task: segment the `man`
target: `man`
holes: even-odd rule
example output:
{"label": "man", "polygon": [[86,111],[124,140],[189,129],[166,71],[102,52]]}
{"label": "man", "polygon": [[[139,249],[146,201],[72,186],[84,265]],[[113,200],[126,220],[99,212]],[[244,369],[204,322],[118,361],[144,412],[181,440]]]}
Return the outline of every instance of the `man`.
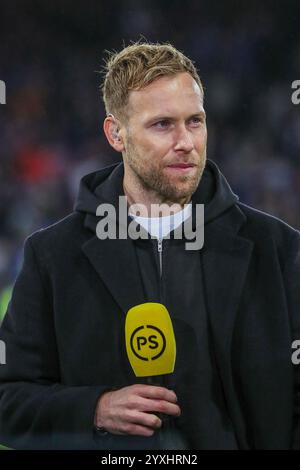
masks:
{"label": "man", "polygon": [[[104,122],[104,132],[111,146],[122,155],[124,162],[83,177],[75,211],[63,220],[30,236],[26,241],[23,267],[15,285],[11,303],[1,328],[1,338],[7,345],[7,365],[0,367],[0,435],[2,443],[17,448],[156,449],[163,448],[210,449],[299,448],[299,369],[291,360],[293,340],[300,338],[300,315],[298,309],[300,298],[300,238],[298,232],[277,219],[240,203],[215,164],[205,158],[207,134],[201,81],[192,62],[170,45],[134,44],[111,56],[108,62],[103,88],[107,116]],[[177,348],[175,371],[150,386],[144,378],[134,376],[126,354],[124,328],[126,314],[130,308],[145,302],[159,302],[167,307],[174,326]],[[120,196],[127,196],[128,212],[126,222],[133,221],[151,235],[147,238],[102,238],[99,227],[98,207],[108,203],[118,208]],[[181,239],[174,236],[175,230],[189,220],[194,228],[200,222],[196,208],[204,203],[205,242],[201,249],[187,250],[185,234]],[[118,219],[117,226],[124,226],[124,220]]]}

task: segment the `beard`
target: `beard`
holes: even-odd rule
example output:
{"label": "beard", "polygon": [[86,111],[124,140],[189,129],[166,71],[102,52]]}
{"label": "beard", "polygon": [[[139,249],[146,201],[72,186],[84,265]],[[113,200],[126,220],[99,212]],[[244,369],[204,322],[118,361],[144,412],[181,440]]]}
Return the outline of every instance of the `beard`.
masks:
{"label": "beard", "polygon": [[202,177],[206,162],[206,147],[201,155],[198,155],[197,161],[188,162],[194,164],[196,170],[190,175],[179,175],[172,177],[164,172],[164,167],[152,164],[144,160],[142,156],[137,151],[130,138],[128,138],[126,148],[126,161],[138,182],[141,188],[141,189],[154,192],[162,202],[170,202],[175,203],[191,197],[196,190]]}

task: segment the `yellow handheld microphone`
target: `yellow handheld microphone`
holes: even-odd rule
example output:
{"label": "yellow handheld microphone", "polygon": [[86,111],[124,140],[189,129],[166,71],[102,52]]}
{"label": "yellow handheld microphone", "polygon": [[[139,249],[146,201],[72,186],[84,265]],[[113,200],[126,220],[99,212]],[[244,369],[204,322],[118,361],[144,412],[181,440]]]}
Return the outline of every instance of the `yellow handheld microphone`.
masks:
{"label": "yellow handheld microphone", "polygon": [[[168,310],[163,304],[149,302],[134,306],[127,313],[125,324],[125,334],[126,348],[129,361],[136,377],[145,377],[148,384],[159,385],[152,380],[156,376],[163,376],[174,372],[176,357],[176,342],[172,322]],[[160,413],[155,413],[163,421],[163,426],[158,435],[161,450],[162,449],[186,449],[188,448],[183,437],[176,427],[175,419],[170,416]]]}
{"label": "yellow handheld microphone", "polygon": [[163,304],[149,302],[134,306],[127,313],[125,324],[125,334],[126,348],[129,361],[136,377],[150,377],[169,374],[174,371],[176,356],[176,342],[172,322],[168,310]]}

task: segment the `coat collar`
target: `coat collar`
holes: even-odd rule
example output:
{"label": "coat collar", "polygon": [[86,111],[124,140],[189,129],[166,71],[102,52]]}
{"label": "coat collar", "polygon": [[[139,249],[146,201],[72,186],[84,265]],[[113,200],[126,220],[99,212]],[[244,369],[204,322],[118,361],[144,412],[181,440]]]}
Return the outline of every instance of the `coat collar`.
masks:
{"label": "coat collar", "polygon": [[145,302],[141,278],[140,278],[133,239],[120,239],[112,240],[110,239],[100,240],[95,236],[82,246],[82,249],[119,306],[125,315],[129,309],[135,305]]}

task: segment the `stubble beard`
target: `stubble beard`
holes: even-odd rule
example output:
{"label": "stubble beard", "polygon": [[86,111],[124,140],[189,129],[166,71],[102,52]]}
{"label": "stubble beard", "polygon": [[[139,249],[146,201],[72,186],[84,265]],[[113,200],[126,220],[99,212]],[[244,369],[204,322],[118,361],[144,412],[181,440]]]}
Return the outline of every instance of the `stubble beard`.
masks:
{"label": "stubble beard", "polygon": [[127,142],[126,157],[128,165],[137,179],[142,190],[153,192],[161,202],[170,203],[181,203],[185,199],[189,200],[197,188],[202,177],[206,162],[206,147],[197,163],[197,171],[192,175],[181,175],[177,177],[178,185],[176,185],[174,179],[169,177],[163,172],[163,168],[151,167],[153,166],[147,167],[145,165],[141,164],[142,160],[130,140]]}

